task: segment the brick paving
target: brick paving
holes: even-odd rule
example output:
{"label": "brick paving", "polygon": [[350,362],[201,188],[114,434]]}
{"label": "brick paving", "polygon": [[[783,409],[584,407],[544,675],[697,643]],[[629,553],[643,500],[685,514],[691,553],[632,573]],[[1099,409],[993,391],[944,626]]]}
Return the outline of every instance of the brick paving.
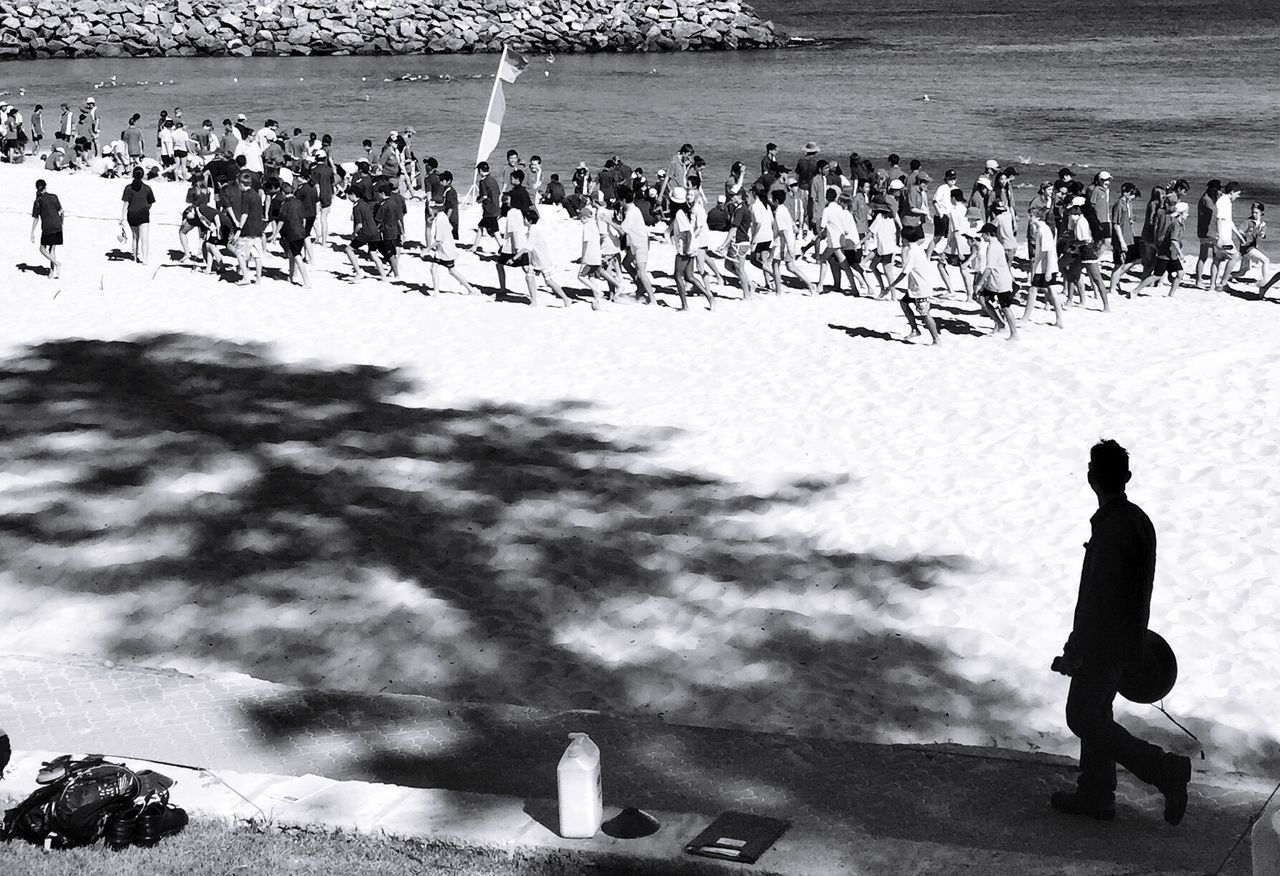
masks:
{"label": "brick paving", "polygon": [[295,689],[238,676],[211,678],[83,660],[0,654],[0,720],[19,749],[97,752],[178,762],[216,769],[292,775],[315,773],[333,778],[505,796],[524,800],[531,812],[555,796],[555,766],[569,730],[587,730],[603,750],[606,805],[708,815],[732,808],[787,817],[814,829],[866,836],[882,851],[896,842],[940,844],[953,850],[956,872],[969,871],[966,855],[1015,853],[1092,866],[1087,872],[1249,874],[1248,840],[1217,870],[1273,786],[1264,779],[1200,772],[1194,776],[1187,819],[1176,829],[1162,822],[1160,796],[1122,777],[1116,822],[1105,824],[1057,815],[1046,806],[1050,791],[1073,782],[1073,764],[1065,759],[990,749],[875,744],[636,721],[588,711],[552,712],[523,707],[449,703],[420,697]]}

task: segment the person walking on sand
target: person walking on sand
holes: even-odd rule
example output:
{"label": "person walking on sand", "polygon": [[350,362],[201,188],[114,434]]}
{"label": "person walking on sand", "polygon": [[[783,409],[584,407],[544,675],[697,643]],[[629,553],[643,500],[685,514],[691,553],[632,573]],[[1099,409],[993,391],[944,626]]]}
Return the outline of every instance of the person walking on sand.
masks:
{"label": "person walking on sand", "polygon": [[781,275],[781,266],[785,266],[803,285],[807,295],[816,295],[818,290],[814,283],[801,273],[796,261],[797,245],[794,219],[785,205],[787,194],[781,190],[774,190],[771,194],[773,207],[775,242],[777,249],[772,258],[772,268],[775,290],[780,292],[782,288]]}
{"label": "person walking on sand", "polygon": [[1201,277],[1209,267],[1208,283],[1212,281],[1212,260],[1214,249],[1215,208],[1221,193],[1221,181],[1217,178],[1208,180],[1205,190],[1197,204],[1197,235],[1199,243],[1199,252],[1196,265],[1193,286],[1198,289],[1208,287],[1202,284]]}
{"label": "person walking on sand", "polygon": [[1113,719],[1113,704],[1125,669],[1142,660],[1150,611],[1157,552],[1156,534],[1150,518],[1126,496],[1126,487],[1131,478],[1128,452],[1114,440],[1101,440],[1091,448],[1087,479],[1098,500],[1098,511],[1091,517],[1072,629],[1061,656],[1053,662],[1054,669],[1072,678],[1065,708],[1068,727],[1080,740],[1080,773],[1075,791],[1055,791],[1049,801],[1055,810],[1105,821],[1115,818],[1116,764],[1122,765],[1138,779],[1157,788],[1165,798],[1163,817],[1171,826],[1180,823],[1187,807],[1192,761],[1133,736]]}
{"label": "person walking on sand", "polygon": [[[264,203],[260,191],[253,187],[255,179],[249,171],[242,171],[237,180],[237,185],[226,193],[226,213],[230,223],[231,236],[230,243],[239,268],[240,278],[236,285],[247,285],[252,282],[260,284],[265,253],[263,237],[266,227],[266,216]],[[254,277],[249,279],[249,261],[254,262]]]}
{"label": "person walking on sand", "polygon": [[921,227],[915,226],[904,231],[903,270],[886,288],[887,294],[906,278],[908,291],[899,298],[899,304],[910,326],[910,332],[905,340],[911,342],[921,335],[917,321],[917,314],[929,332],[934,345],[940,344],[940,336],[936,322],[930,313],[933,294],[933,282],[928,273],[931,264],[924,239],[924,232]]}
{"label": "person walking on sand", "polygon": [[703,294],[708,303],[708,310],[714,310],[714,296],[696,272],[696,260],[694,254],[693,226],[685,188],[676,186],[668,194],[670,217],[669,230],[675,249],[673,274],[677,292],[681,302],[680,311],[688,311],[686,292],[690,285]]}
{"label": "person walking on sand", "polygon": [[1182,236],[1186,218],[1189,212],[1187,204],[1180,199],[1176,189],[1165,196],[1164,208],[1157,214],[1153,233],[1156,246],[1156,252],[1151,273],[1142,279],[1132,292],[1133,296],[1158,280],[1162,274],[1167,274],[1170,282],[1169,297],[1174,297],[1178,288],[1182,270]]}
{"label": "person walking on sand", "polygon": [[55,279],[60,276],[61,263],[57,257],[57,247],[63,244],[63,224],[64,214],[58,197],[47,190],[46,180],[38,179],[35,184],[36,194],[32,212],[31,239],[34,243],[38,225],[41,232],[39,244],[39,253],[50,262],[49,278]]}
{"label": "person walking on sand", "polygon": [[145,264],[148,256],[149,226],[151,205],[155,203],[154,193],[144,181],[144,170],[140,167],[135,167],[132,174],[132,181],[124,188],[122,196],[121,221],[122,235],[126,226],[131,234],[132,245],[131,256],[135,262]]}
{"label": "person walking on sand", "polygon": [[1013,277],[1004,242],[1001,238],[1002,230],[994,223],[988,222],[980,230],[983,239],[984,253],[983,263],[984,271],[977,285],[979,305],[983,312],[991,318],[995,325],[991,334],[997,334],[1001,328],[1008,328],[1008,341],[1017,341],[1016,322],[1012,316],[1013,296]]}
{"label": "person walking on sand", "polygon": [[474,295],[478,293],[457,268],[458,251],[448,213],[443,208],[432,210],[431,200],[427,198],[427,251],[424,257],[431,265],[431,287],[425,294],[432,296],[436,295],[440,288],[439,269],[444,268],[461,285],[466,295]]}
{"label": "person walking on sand", "polygon": [[1134,231],[1133,203],[1140,194],[1139,190],[1133,183],[1123,183],[1120,196],[1113,204],[1111,210],[1111,234],[1113,253],[1113,269],[1110,281],[1110,290],[1112,295],[1117,293],[1124,275],[1133,268],[1143,264],[1144,260],[1142,246],[1135,236]]}
{"label": "person walking on sand", "polygon": [[1227,182],[1215,204],[1213,231],[1214,238],[1213,261],[1210,270],[1211,291],[1224,292],[1228,271],[1238,256],[1237,243],[1241,236],[1233,220],[1233,204],[1241,193],[1241,187],[1236,181]]}
{"label": "person walking on sand", "polygon": [[1041,205],[1029,209],[1031,220],[1031,234],[1028,241],[1029,245],[1034,242],[1034,254],[1030,268],[1030,287],[1024,312],[1019,321],[1019,325],[1029,321],[1041,290],[1050,303],[1055,315],[1054,327],[1064,328],[1061,307],[1052,287],[1059,282],[1057,249],[1053,237],[1052,230],[1047,221],[1047,209]]}

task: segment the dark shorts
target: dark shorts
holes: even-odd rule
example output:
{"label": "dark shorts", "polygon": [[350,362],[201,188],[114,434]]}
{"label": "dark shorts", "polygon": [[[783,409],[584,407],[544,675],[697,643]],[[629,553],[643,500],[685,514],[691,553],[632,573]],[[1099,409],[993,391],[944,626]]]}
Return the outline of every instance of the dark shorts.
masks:
{"label": "dark shorts", "polygon": [[1216,246],[1216,242],[1215,238],[1203,237],[1199,239],[1199,253],[1198,258],[1202,260],[1209,258],[1212,254]]}
{"label": "dark shorts", "polygon": [[1136,243],[1124,246],[1116,234],[1112,238],[1113,261],[1116,266],[1134,262],[1138,262],[1142,260],[1142,248],[1140,244]]}
{"label": "dark shorts", "polygon": [[499,218],[496,216],[482,216],[478,224],[478,228],[491,234],[496,236],[499,229]]}
{"label": "dark shorts", "polygon": [[59,230],[41,234],[40,246],[47,247],[63,245],[63,232]]}
{"label": "dark shorts", "polygon": [[852,249],[843,249],[841,250],[847,263],[852,266],[860,266],[862,258],[862,250],[857,247]]}
{"label": "dark shorts", "polygon": [[754,245],[752,252],[757,255],[771,251],[772,247],[772,242],[761,242]]}
{"label": "dark shorts", "polygon": [[915,307],[918,312],[925,313],[930,309],[932,302],[930,298],[918,296],[914,296],[908,293],[904,293],[901,300],[909,305]]}
{"label": "dark shorts", "polygon": [[500,264],[513,267],[525,267],[530,264],[528,254],[524,253],[517,255],[510,253],[499,253],[496,261]]}
{"label": "dark shorts", "polygon": [[999,292],[984,290],[979,293],[983,298],[996,301],[1002,307],[1008,308],[1013,306],[1014,302],[1013,292]]}
{"label": "dark shorts", "polygon": [[299,256],[304,252],[306,240],[304,238],[295,240],[282,239],[281,243],[284,253],[289,256]]}
{"label": "dark shorts", "polygon": [[176,150],[175,148],[174,157],[176,159],[182,159],[188,156],[188,152],[185,150]]}
{"label": "dark shorts", "polygon": [[1058,284],[1060,281],[1059,275],[1055,273],[1047,276],[1043,273],[1037,273],[1031,278],[1030,285],[1034,287],[1045,288],[1049,286]]}
{"label": "dark shorts", "polygon": [[308,238],[311,234],[317,217],[312,216],[305,219],[304,224],[305,231]]}
{"label": "dark shorts", "polygon": [[948,216],[938,216],[934,218],[933,233],[935,238],[945,238],[949,236],[950,224]]}
{"label": "dark shorts", "polygon": [[1154,260],[1153,273],[1157,275],[1162,274],[1166,274],[1171,278],[1182,272],[1182,264],[1181,259],[1165,254],[1158,254]]}
{"label": "dark shorts", "polygon": [[163,167],[170,167],[174,165],[175,161],[174,156],[170,155],[161,155],[161,163]]}
{"label": "dark shorts", "polygon": [[380,240],[371,244],[371,248],[375,250],[386,258],[390,258],[396,254],[400,241],[398,240]]}
{"label": "dark shorts", "polygon": [[456,265],[456,260],[445,259],[432,255],[428,255],[423,258],[428,262],[439,265],[448,269],[452,269]]}
{"label": "dark shorts", "polygon": [[966,262],[968,257],[962,257],[957,253],[946,253],[945,258],[946,264],[953,267],[962,267]]}
{"label": "dark shorts", "polygon": [[126,222],[132,229],[143,225],[149,224],[149,213],[135,213],[129,212],[126,217]]}

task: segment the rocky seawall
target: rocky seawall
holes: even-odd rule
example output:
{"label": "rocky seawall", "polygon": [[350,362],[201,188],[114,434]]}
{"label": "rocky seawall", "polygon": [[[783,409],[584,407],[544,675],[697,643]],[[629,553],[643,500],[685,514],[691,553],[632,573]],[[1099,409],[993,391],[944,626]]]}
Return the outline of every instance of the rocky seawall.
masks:
{"label": "rocky seawall", "polygon": [[0,59],[111,57],[393,54],[416,54],[500,51],[504,44],[521,50],[567,52],[716,50],[778,47],[787,38],[738,0],[419,0],[270,0],[258,3],[241,0],[165,0],[153,3],[121,0],[0,0]]}

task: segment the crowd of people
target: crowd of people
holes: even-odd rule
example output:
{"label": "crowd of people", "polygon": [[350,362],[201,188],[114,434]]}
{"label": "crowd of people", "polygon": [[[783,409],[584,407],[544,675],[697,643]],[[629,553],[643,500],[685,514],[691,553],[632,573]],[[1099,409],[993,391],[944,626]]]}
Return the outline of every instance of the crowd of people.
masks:
{"label": "crowd of people", "polygon": [[[935,343],[941,336],[931,312],[939,293],[972,301],[998,331],[1013,339],[1043,298],[1061,328],[1064,309],[1094,301],[1107,312],[1115,295],[1133,295],[1167,280],[1171,296],[1184,284],[1188,183],[1181,179],[1151,190],[1144,210],[1139,189],[1129,182],[1116,188],[1105,169],[1084,182],[1065,167],[1023,206],[1015,198],[1019,168],[989,161],[966,187],[951,168],[936,182],[921,161],[889,156],[882,167],[854,152],[843,166],[810,141],[791,167],[780,161],[776,144],[768,143],[756,169],[734,161],[721,187],[707,184],[711,170],[687,142],[652,176],[612,155],[596,173],[581,161],[566,181],[546,171],[538,154],[525,162],[514,148],[496,170],[480,161],[464,199],[473,197],[481,212],[474,234],[460,228],[459,197],[452,172],[415,153],[413,128],[390,132],[381,144],[365,139],[351,162],[334,159],[332,136],[287,129],[273,118],[251,128],[244,115],[188,129],[179,109],[161,111],[152,129],[135,113],[116,139],[103,144],[96,107],[91,97],[77,113],[64,104],[54,146],[43,158],[47,171],[74,169],[129,179],[121,197],[121,238],[135,261],[147,262],[153,191],[147,181],[159,177],[190,184],[178,236],[183,254],[209,273],[234,264],[239,284],[260,282],[269,244],[277,246],[291,281],[307,287],[318,251],[332,247],[345,255],[352,277],[400,278],[410,202],[423,201],[426,240],[413,243],[428,267],[425,294],[435,294],[447,272],[467,295],[479,291],[460,269],[462,258],[492,261],[499,297],[509,296],[508,273],[519,272],[530,304],[544,287],[565,304],[570,303],[545,218],[549,209],[562,209],[578,222],[577,276],[594,309],[625,295],[652,304],[657,285],[650,257],[654,240],[668,239],[674,249],[670,278],[682,310],[695,292],[713,309],[718,297],[755,298],[762,294],[839,292],[898,301],[913,339],[925,329]],[[1210,179],[1197,206],[1198,256],[1190,283],[1221,292],[1229,281],[1257,282],[1261,298],[1280,276],[1259,247],[1266,234],[1264,205],[1255,202],[1242,223],[1232,214],[1241,186]],[[40,225],[42,254],[58,277],[63,213],[43,179],[33,210],[33,236]],[[44,127],[37,104],[28,136],[19,112],[4,105],[6,155],[41,145]],[[333,242],[328,219],[335,199],[349,200],[353,225],[349,239]]]}

